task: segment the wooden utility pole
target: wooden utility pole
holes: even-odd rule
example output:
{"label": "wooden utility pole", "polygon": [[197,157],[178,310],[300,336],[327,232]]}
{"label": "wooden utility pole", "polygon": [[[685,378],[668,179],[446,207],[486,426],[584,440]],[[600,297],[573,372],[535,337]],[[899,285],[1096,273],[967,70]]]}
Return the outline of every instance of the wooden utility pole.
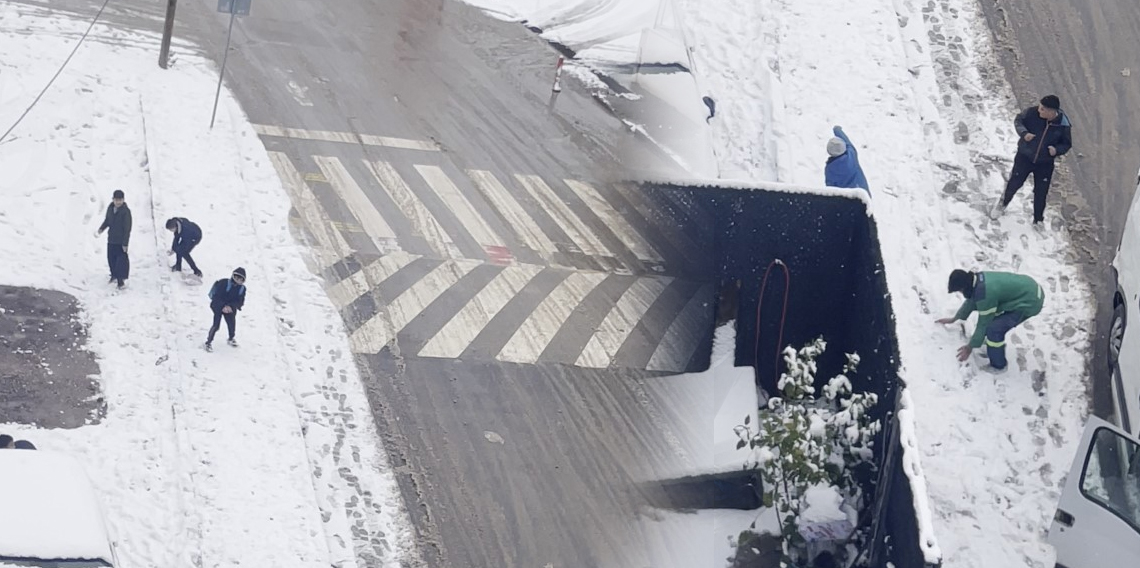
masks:
{"label": "wooden utility pole", "polygon": [[168,0],[164,27],[159,56],[159,66],[163,69],[168,69],[168,64],[169,54],[174,24],[175,12],[177,0]]}

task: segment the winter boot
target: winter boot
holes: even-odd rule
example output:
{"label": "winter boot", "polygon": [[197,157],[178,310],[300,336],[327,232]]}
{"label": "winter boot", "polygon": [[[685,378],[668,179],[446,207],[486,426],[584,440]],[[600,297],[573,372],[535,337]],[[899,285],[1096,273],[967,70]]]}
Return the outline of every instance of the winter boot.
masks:
{"label": "winter boot", "polygon": [[232,347],[238,347],[238,344],[234,338],[229,338],[226,343]]}
{"label": "winter boot", "polygon": [[203,277],[203,273],[199,270],[195,270],[194,272],[194,276],[201,278]]}
{"label": "winter boot", "polygon": [[1007,206],[1003,203],[1004,195],[998,198],[991,209],[989,215],[992,220],[996,220],[1000,218],[1003,214]]}
{"label": "winter boot", "polygon": [[125,283],[123,279],[118,279],[117,282],[117,288],[121,290],[125,288]]}
{"label": "winter boot", "polygon": [[210,342],[206,342],[203,346],[204,350],[208,352],[212,352],[213,350],[212,344]]}

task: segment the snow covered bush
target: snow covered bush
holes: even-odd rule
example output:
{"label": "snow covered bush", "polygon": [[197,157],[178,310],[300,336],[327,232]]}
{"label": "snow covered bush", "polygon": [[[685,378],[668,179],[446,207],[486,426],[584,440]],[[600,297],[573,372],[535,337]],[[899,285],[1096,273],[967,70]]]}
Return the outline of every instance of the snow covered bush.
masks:
{"label": "snow covered bush", "polygon": [[768,411],[761,414],[760,423],[754,428],[748,417],[735,429],[739,438],[737,449],[750,448],[756,459],[753,467],[757,469],[763,484],[763,502],[765,507],[775,507],[780,523],[785,555],[782,567],[805,561],[806,543],[801,533],[798,521],[804,509],[809,488],[826,485],[838,488],[850,503],[860,499],[860,490],[852,475],[854,468],[872,459],[871,445],[880,428],[879,420],[871,420],[866,412],[878,402],[875,393],[853,393],[848,375],[855,372],[859,363],[858,354],[848,354],[842,373],[830,379],[822,389],[822,397],[816,394],[816,359],[826,350],[826,342],[819,338],[798,350],[790,346],[783,351],[787,370],[778,381],[779,394],[768,401]]}

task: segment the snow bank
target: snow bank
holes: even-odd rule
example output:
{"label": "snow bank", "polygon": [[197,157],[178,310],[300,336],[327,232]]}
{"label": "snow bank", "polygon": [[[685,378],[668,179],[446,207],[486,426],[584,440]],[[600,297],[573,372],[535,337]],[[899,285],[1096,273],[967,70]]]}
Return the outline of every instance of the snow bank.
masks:
{"label": "snow bank", "polygon": [[[228,92],[223,92],[216,128],[208,129],[217,70],[211,62],[177,49],[177,65],[163,72],[154,64],[154,38],[98,26],[53,86],[0,150],[0,168],[9,173],[0,183],[7,200],[0,222],[0,259],[22,270],[5,272],[4,284],[55,288],[79,298],[92,350],[97,353],[108,410],[103,423],[64,432],[4,424],[3,431],[76,456],[85,465],[108,510],[108,523],[120,538],[119,557],[127,565],[356,566],[357,557],[380,556],[370,565],[398,566],[411,540],[410,527],[372,424],[369,407],[338,316],[303,260],[304,251],[289,234],[290,204],[258,138]],[[87,24],[0,3],[0,47],[5,53],[0,123],[7,127],[35,97]],[[206,286],[239,266],[248,269],[248,301],[238,317],[238,350],[217,342],[217,352],[208,355],[200,348],[210,321]],[[123,188],[135,222],[129,247],[133,266],[126,291],[108,286],[104,239],[94,237],[113,188]],[[193,254],[207,277],[203,287],[169,272],[170,234],[162,225],[170,216],[185,216],[203,226],[204,238]]]}
{"label": "snow bank", "polygon": [[755,428],[759,418],[759,396],[754,380],[754,370],[750,367],[735,367],[735,337],[734,321],[716,327],[709,369],[704,371],[649,379],[662,384],[658,387],[675,394],[663,403],[683,405],[673,410],[672,414],[680,418],[675,431],[686,454],[685,460],[670,455],[668,460],[650,465],[644,478],[648,481],[739,471],[756,461],[757,457],[748,449],[737,449],[740,438],[734,431],[747,420]]}
{"label": "snow bank", "polygon": [[757,510],[703,509],[689,512],[654,510],[645,514],[642,518],[650,564],[656,568],[723,568],[728,566],[726,559],[734,555],[739,535],[746,530],[771,534],[779,534],[779,525],[774,509]]}
{"label": "snow bank", "polygon": [[920,458],[920,448],[915,429],[915,412],[909,392],[905,387],[900,394],[897,415],[899,426],[899,442],[903,450],[901,459],[903,471],[908,480],[913,498],[916,520],[919,528],[920,546],[928,563],[936,564],[943,556],[937,540],[931,510],[926,478],[923,474]]}
{"label": "snow bank", "polygon": [[660,177],[649,174],[638,179],[639,182],[650,184],[697,188],[720,188],[747,191],[768,191],[792,194],[829,196],[860,200],[866,204],[868,216],[872,215],[872,200],[866,191],[861,189],[839,188],[821,186],[803,185],[773,181],[759,180],[702,178],[666,177]]}

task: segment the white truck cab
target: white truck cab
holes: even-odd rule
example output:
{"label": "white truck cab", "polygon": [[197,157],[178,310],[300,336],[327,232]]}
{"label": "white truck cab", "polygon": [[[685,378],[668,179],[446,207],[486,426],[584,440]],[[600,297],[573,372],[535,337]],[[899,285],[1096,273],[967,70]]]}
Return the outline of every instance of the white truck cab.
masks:
{"label": "white truck cab", "polygon": [[1124,230],[1112,266],[1116,276],[1116,290],[1113,300],[1114,310],[1109,339],[1109,354],[1111,392],[1115,422],[1129,433],[1140,436],[1140,327],[1129,329],[1128,322],[1140,322],[1140,175],[1137,181],[1138,189],[1130,206]]}
{"label": "white truck cab", "polygon": [[1140,566],[1140,439],[1099,418],[1090,417],[1048,533],[1048,541],[1056,550],[1056,568],[1119,568]]}

